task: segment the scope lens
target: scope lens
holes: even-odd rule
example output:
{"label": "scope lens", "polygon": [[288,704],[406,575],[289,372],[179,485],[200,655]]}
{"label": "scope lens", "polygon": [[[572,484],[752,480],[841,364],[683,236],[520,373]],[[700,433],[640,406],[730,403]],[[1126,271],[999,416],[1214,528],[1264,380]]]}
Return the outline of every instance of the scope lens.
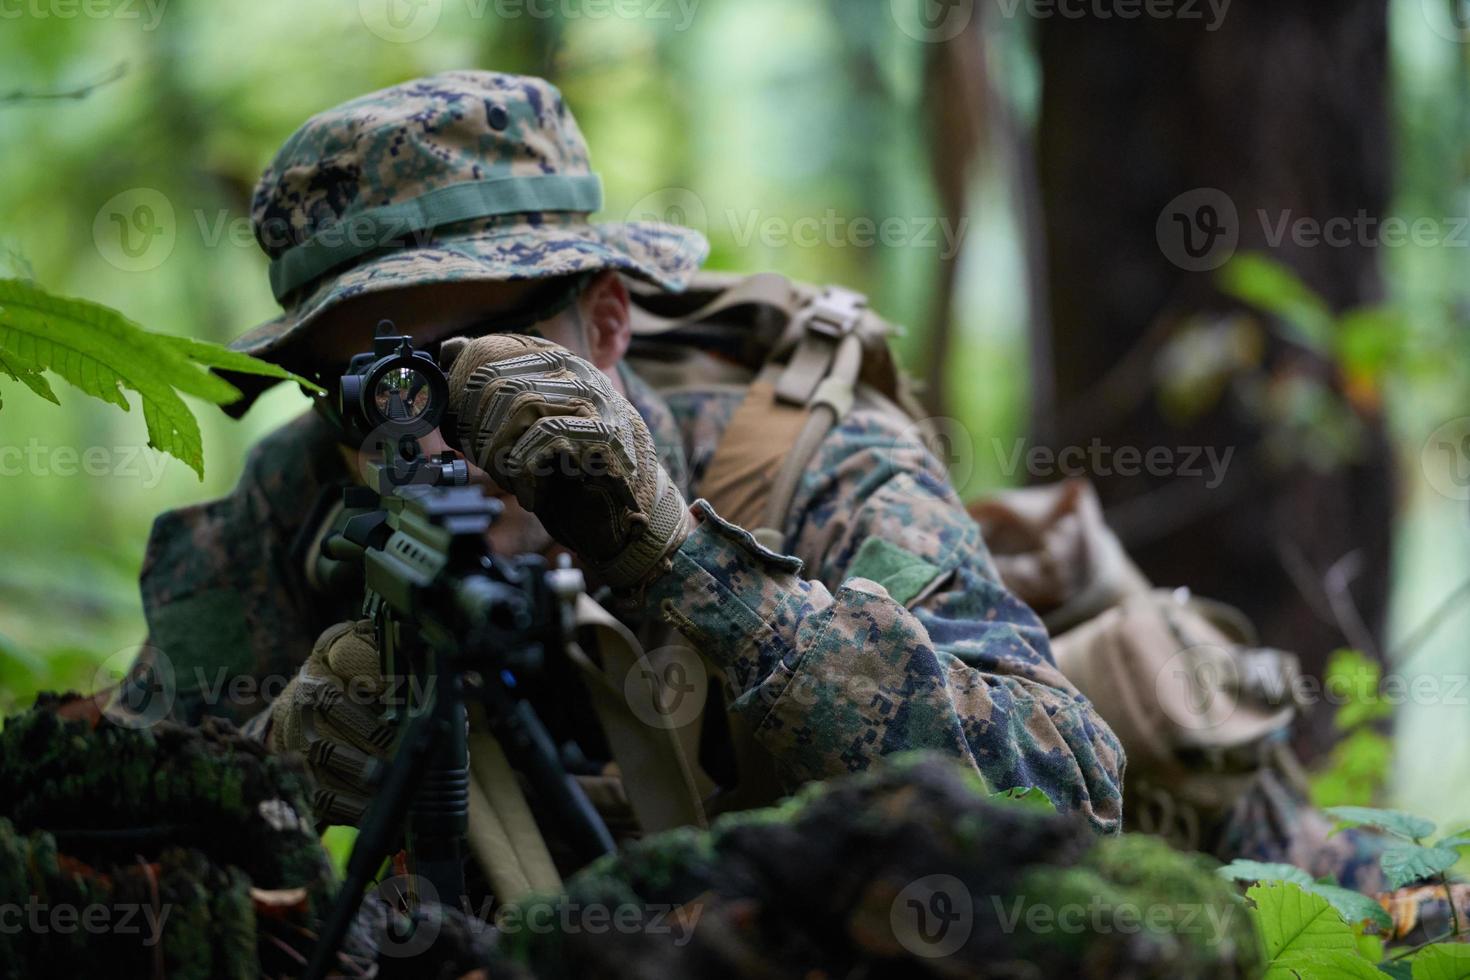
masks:
{"label": "scope lens", "polygon": [[381,417],[390,422],[408,422],[422,417],[430,407],[431,389],[427,378],[420,372],[408,367],[394,367],[384,372],[377,381],[373,390],[373,401]]}

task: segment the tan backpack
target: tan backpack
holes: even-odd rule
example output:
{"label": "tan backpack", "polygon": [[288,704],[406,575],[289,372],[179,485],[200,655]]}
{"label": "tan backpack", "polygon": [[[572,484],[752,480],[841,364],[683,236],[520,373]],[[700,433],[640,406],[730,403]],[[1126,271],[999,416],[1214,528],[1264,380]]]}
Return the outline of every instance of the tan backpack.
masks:
{"label": "tan backpack", "polygon": [[1249,620],[1233,607],[1191,595],[1186,589],[1155,589],[1137,568],[1104,520],[1094,488],[1082,479],[1062,483],[1005,492],[971,505],[1004,584],[1043,617],[1059,669],[1090,700],[1121,741],[1127,756],[1129,828],[1159,833],[1192,850],[1200,845],[1200,833],[1230,808],[1262,767],[1269,765],[1293,780],[1299,771],[1283,740],[1297,710],[1299,665],[1293,655],[1260,646]]}
{"label": "tan backpack", "polygon": [[801,475],[826,436],[855,405],[888,414],[907,427],[926,425],[909,381],[893,357],[888,343],[898,328],[873,313],[864,295],[838,286],[813,287],[770,273],[745,277],[704,272],[682,294],[634,291],[633,342],[628,359],[639,375],[660,393],[737,386],[745,395],[725,432],[698,490],[723,517],[751,531],[760,543],[781,551],[784,525]]}

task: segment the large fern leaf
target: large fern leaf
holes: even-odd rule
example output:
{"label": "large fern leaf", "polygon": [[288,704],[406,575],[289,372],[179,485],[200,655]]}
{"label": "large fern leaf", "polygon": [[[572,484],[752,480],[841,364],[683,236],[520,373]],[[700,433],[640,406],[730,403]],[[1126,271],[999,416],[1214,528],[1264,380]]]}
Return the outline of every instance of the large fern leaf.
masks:
{"label": "large fern leaf", "polygon": [[203,479],[202,441],[197,420],[180,395],[185,393],[215,404],[229,404],[240,397],[240,390],[207,369],[211,367],[290,380],[320,392],[318,387],[278,366],[202,341],[149,332],[112,308],[84,300],[51,295],[27,280],[0,278],[0,371],[43,397],[57,401],[41,371],[50,370],[88,394],[129,411],[124,389],[139,394],[150,446],[181,459]]}
{"label": "large fern leaf", "polygon": [[[56,404],[60,403],[43,373],[32,363],[0,346],[0,371],[14,380],[22,382],[37,395]],[[0,398],[0,408],[3,408],[3,398]]]}

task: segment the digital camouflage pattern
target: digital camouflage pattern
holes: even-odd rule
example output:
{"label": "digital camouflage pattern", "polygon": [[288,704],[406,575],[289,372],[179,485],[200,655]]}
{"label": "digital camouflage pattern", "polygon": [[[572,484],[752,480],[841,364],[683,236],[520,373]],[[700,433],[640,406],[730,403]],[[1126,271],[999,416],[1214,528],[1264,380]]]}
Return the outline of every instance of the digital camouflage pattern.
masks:
{"label": "digital camouflage pattern", "polygon": [[[889,419],[857,410],[830,435],[799,486],[780,556],[701,505],[699,526],[676,555],[676,566],[626,618],[647,637],[671,621],[724,670],[738,695],[731,708],[748,724],[788,789],[806,780],[868,769],[876,759],[905,749],[928,748],[961,760],[994,787],[1034,786],[1105,833],[1120,828],[1122,752],[1113,734],[1055,667],[1044,629],[1029,609],[1002,588],[974,522],[964,513],[939,464]],[[235,342],[237,349],[279,360],[318,314],[351,297],[395,288],[460,281],[536,279],[602,269],[617,269],[668,289],[682,288],[708,249],[693,231],[654,224],[590,225],[591,175],[585,143],[558,91],[542,80],[483,72],[451,72],[373,93],[313,117],[285,144],[257,187],[251,216],[285,313]],[[313,537],[350,474],[327,423],[310,414],[269,436],[254,450],[231,496],[161,516],[153,529],[141,581],[150,642],[122,696],[133,710],[194,721],[211,714],[257,723],[327,627],[358,616],[357,601],[316,592],[306,573]],[[626,368],[622,377],[674,481],[691,500],[740,396],[729,391],[681,392],[663,401]],[[492,214],[456,218],[464,185],[480,188]],[[558,206],[505,211],[508,202],[531,202],[547,186],[565,197]]]}
{"label": "digital camouflage pattern", "polygon": [[211,714],[242,724],[261,712],[286,686],[310,652],[313,640],[328,626],[358,616],[361,602],[327,598],[311,588],[305,575],[310,516],[339,498],[349,474],[333,433],[319,417],[311,412],[266,437],[251,451],[238,484],[230,496],[162,514],[155,520],[139,577],[149,636],[119,698],[128,710],[147,718],[170,717],[191,723]]}
{"label": "digital camouflage pattern", "polygon": [[[789,555],[777,555],[758,545],[748,532],[724,521],[705,503],[695,504],[701,522],[674,558],[673,572],[650,588],[650,597],[705,656],[722,666],[737,695],[733,705],[768,751],[788,788],[811,779],[867,769],[878,757],[913,748],[933,749],[971,762],[994,787],[1038,786],[1063,809],[1084,814],[1102,831],[1118,829],[1123,755],[1111,732],[1054,665],[1045,631],[1033,613],[1001,586],[983,543],[939,462],[889,416],[858,409],[830,434],[801,481],[784,531]],[[908,606],[894,598],[884,584],[861,575],[882,569],[894,580],[920,578]],[[865,561],[870,540],[887,542],[900,558],[886,563]],[[731,407],[704,396],[690,400],[700,409],[726,419]],[[712,435],[716,427],[692,418],[690,428]],[[693,456],[706,457],[706,447],[690,446]],[[670,403],[678,416],[682,400],[676,395]]]}
{"label": "digital camouflage pattern", "polygon": [[[1021,605],[993,583],[981,542],[961,521],[938,463],[891,431],[891,422],[855,415],[831,436],[799,491],[786,541],[813,578],[799,576],[794,560],[771,554],[711,514],[681,551],[675,572],[633,620],[666,615],[657,602],[670,598],[704,652],[722,658],[745,695],[731,707],[745,715],[789,782],[863,768],[879,755],[916,742],[974,760],[993,785],[1038,785],[1061,804],[1116,818],[1119,750],[1041,653],[1046,642]],[[320,631],[357,615],[356,605],[314,593],[303,571],[313,501],[337,500],[348,471],[327,426],[310,413],[261,441],[230,497],[161,515],[154,526],[141,580],[152,648],[169,651],[164,667],[145,649],[139,690],[161,689],[173,716],[189,720],[215,713],[245,724],[294,676]],[[1329,838],[1330,822],[1287,785],[1264,772],[1201,845],[1224,861],[1237,857],[1294,863],[1369,893],[1381,889],[1381,835],[1347,830]],[[664,400],[624,369],[629,395],[652,432],[661,460],[684,492],[692,497],[740,397],[729,391],[681,391]],[[888,540],[935,568],[935,590],[906,610],[869,582],[843,579],[865,540]],[[860,640],[895,626],[892,643],[868,645]],[[768,589],[772,604],[769,616],[754,608]]]}
{"label": "digital camouflage pattern", "polygon": [[[285,347],[323,311],[356,295],[429,283],[541,279],[614,268],[673,291],[682,288],[707,254],[708,244],[697,231],[657,222],[588,223],[587,214],[600,206],[600,189],[559,209],[526,207],[485,217],[454,220],[441,195],[449,188],[477,183],[533,204],[535,193],[505,186],[505,178],[557,177],[596,184],[584,138],[557,88],[542,79],[482,71],[452,71],[373,92],[312,117],[289,139],[261,177],[253,195],[252,224],[257,240],[275,266],[314,235],[326,244],[377,246],[295,289],[277,292],[286,312],[235,341],[233,348],[258,356],[270,356]],[[386,224],[374,221],[370,210],[396,206],[406,218]]]}
{"label": "digital camouflage pattern", "polygon": [[[676,622],[701,652],[726,669],[741,696],[733,708],[748,718],[787,785],[868,768],[879,756],[925,747],[968,761],[995,787],[1036,786],[1064,810],[1082,812],[1099,831],[1116,831],[1120,822],[1122,753],[1108,728],[1054,667],[1043,628],[1030,611],[999,586],[978,533],[934,458],[887,419],[858,411],[830,435],[797,493],[785,557],[766,550],[703,504],[701,523],[676,554],[673,572],[651,587],[645,607],[627,617],[636,631],[659,614]],[[219,712],[243,722],[263,709],[306,657],[318,632],[355,612],[314,595],[303,570],[313,501],[347,478],[345,465],[322,425],[309,417],[278,431],[255,451],[235,493],[227,499],[163,515],[156,524],[141,579],[152,647],[165,654],[176,685],[174,703],[184,718]],[[626,368],[622,379],[682,492],[698,497],[689,458],[707,462],[738,394],[681,396],[665,402]],[[907,608],[894,601],[879,583],[848,574],[864,539],[884,538],[932,570],[930,587]]]}

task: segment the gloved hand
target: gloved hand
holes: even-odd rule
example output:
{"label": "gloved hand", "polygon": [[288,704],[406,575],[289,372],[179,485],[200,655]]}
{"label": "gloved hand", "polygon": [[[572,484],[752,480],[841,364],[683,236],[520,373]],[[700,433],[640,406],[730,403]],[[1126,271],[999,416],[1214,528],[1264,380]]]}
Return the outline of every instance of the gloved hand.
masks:
{"label": "gloved hand", "polygon": [[446,348],[445,356],[454,358],[449,370],[450,404],[459,448],[539,519],[551,536],[578,555],[586,566],[615,589],[637,591],[667,569],[670,556],[688,536],[691,520],[683,497],[659,462],[652,438],[638,412],[593,364],[546,340],[510,334],[493,334]]}
{"label": "gloved hand", "polygon": [[371,620],[340,623],[321,633],[309,658],[273,704],[267,746],[273,752],[300,752],[319,785],[313,804],[318,819],[329,823],[357,825],[365,813],[372,790],[371,777],[380,760],[386,760],[396,731],[382,719],[381,698],[388,686],[382,675]]}

